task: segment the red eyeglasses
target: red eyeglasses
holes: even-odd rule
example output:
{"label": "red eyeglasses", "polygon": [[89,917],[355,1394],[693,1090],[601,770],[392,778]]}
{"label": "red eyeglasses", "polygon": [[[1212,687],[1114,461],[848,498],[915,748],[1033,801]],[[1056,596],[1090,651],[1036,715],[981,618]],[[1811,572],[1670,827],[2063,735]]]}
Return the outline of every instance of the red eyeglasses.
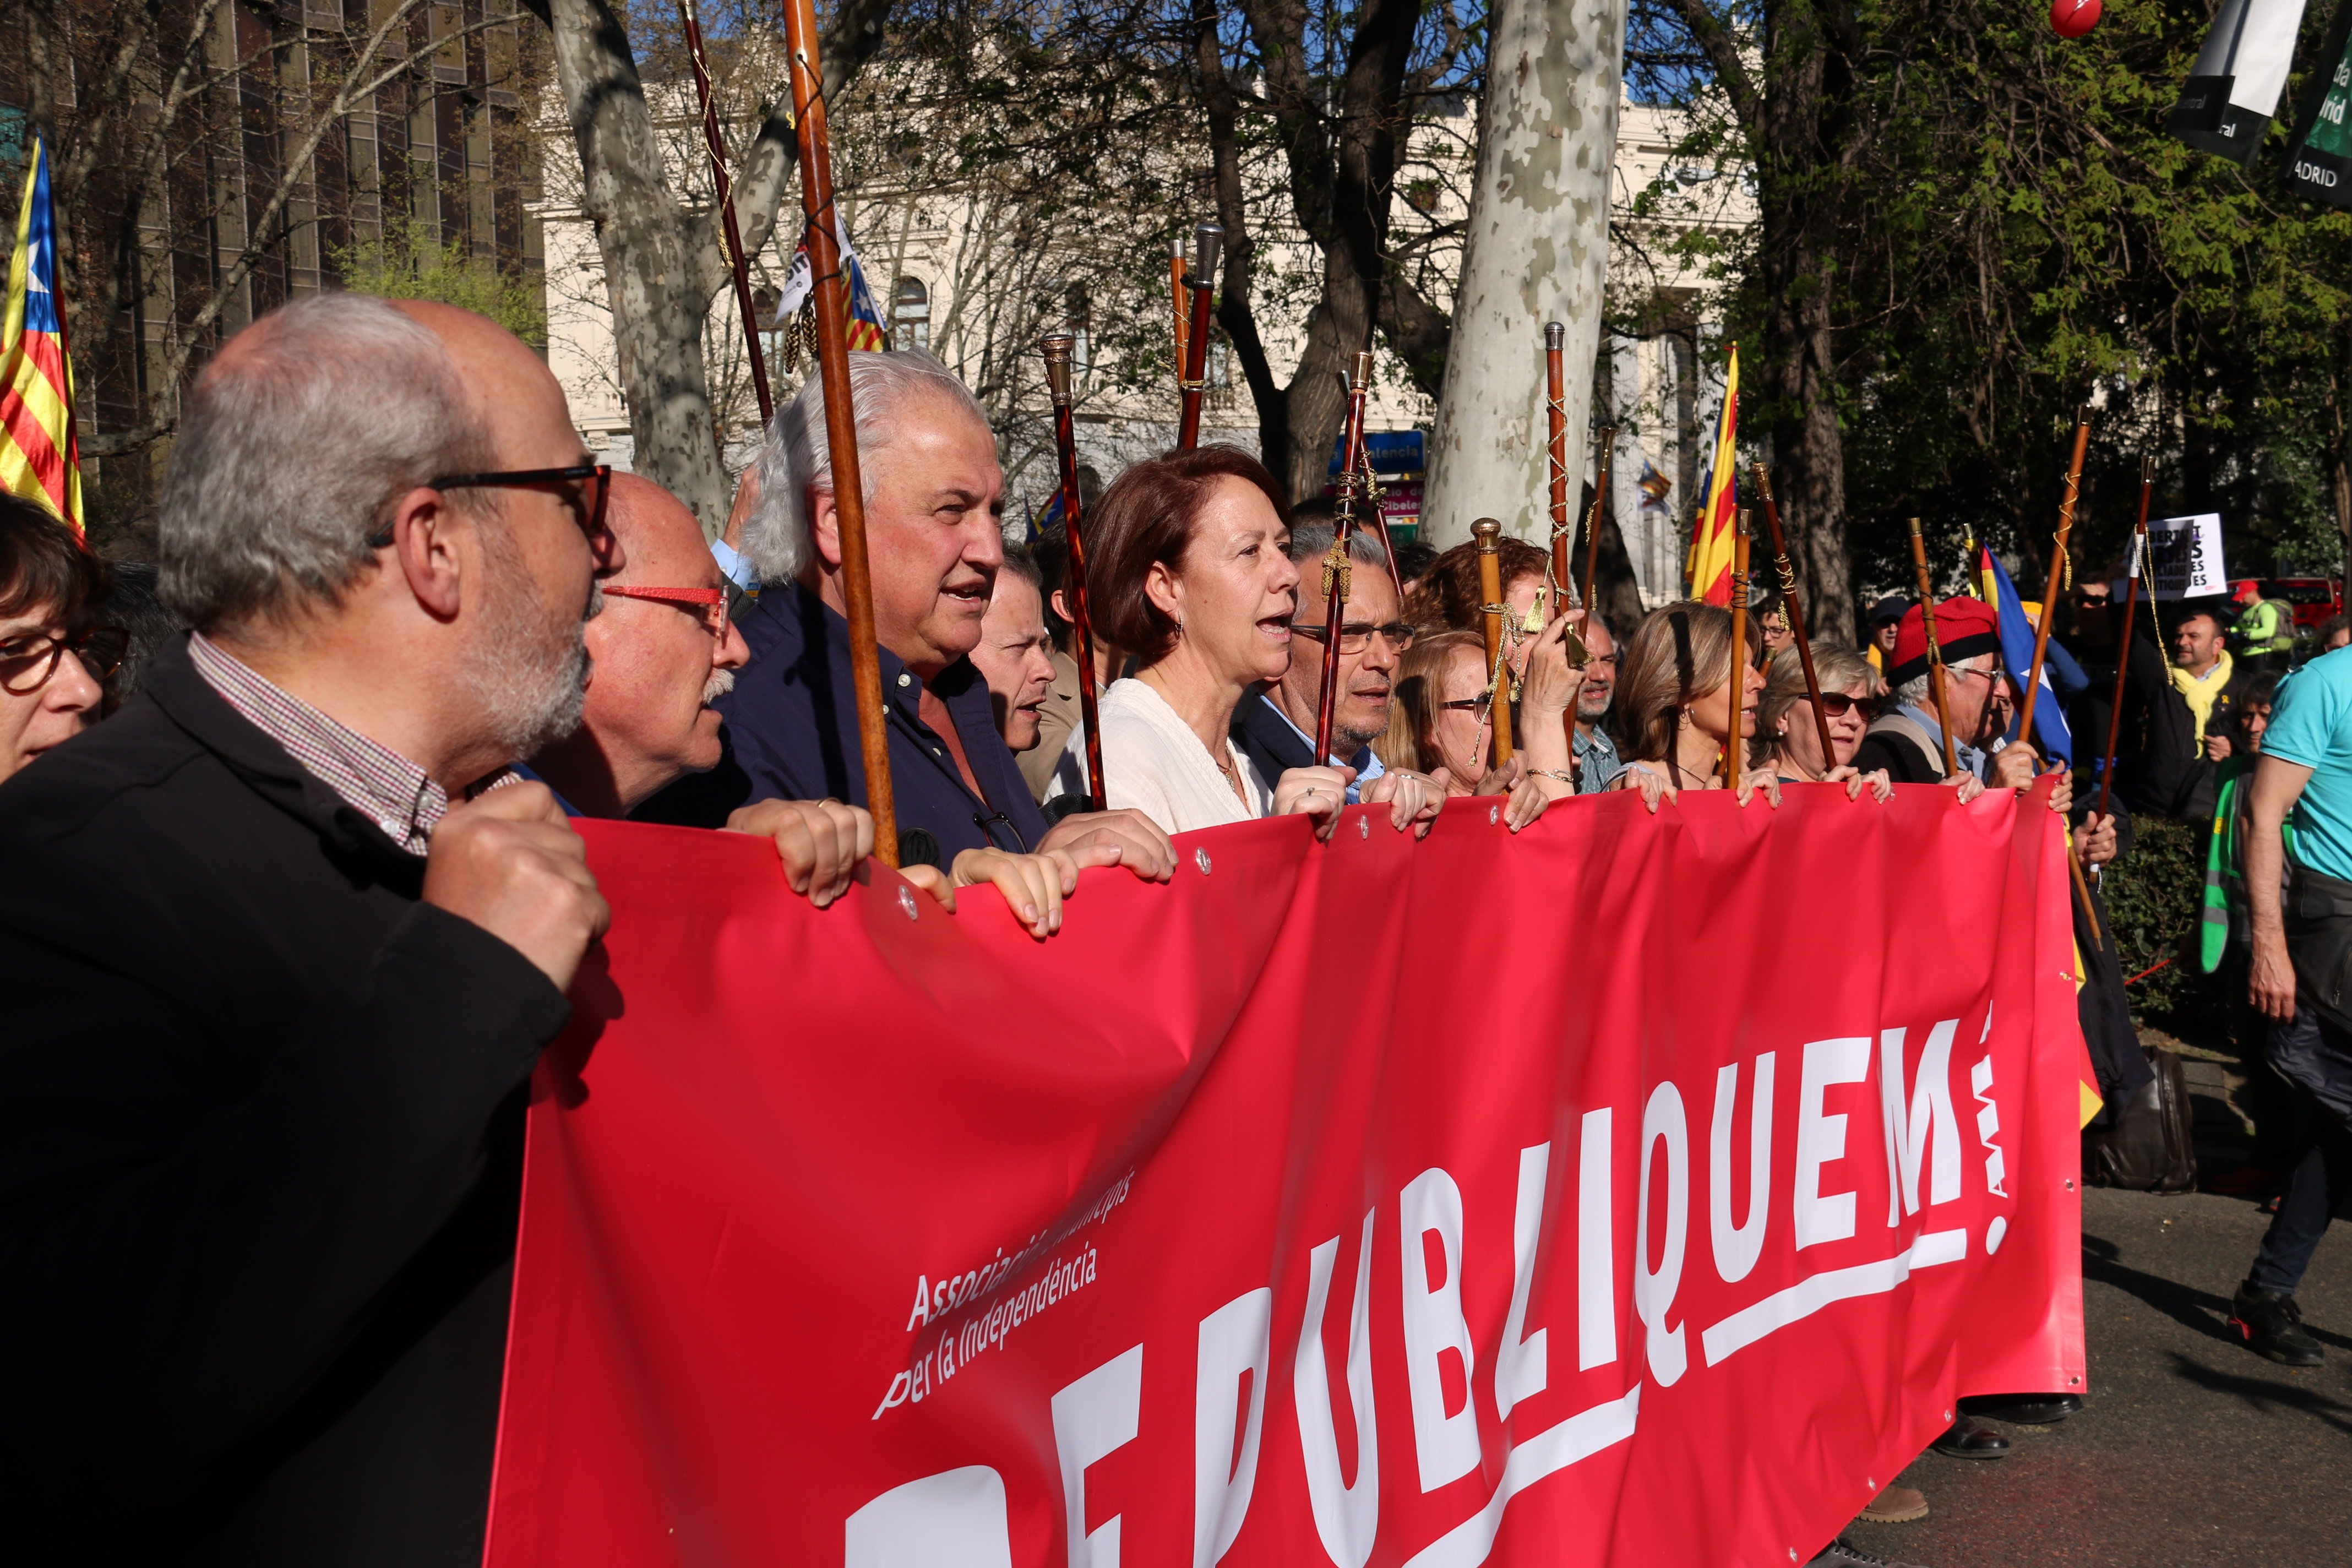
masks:
{"label": "red eyeglasses", "polygon": [[715,588],[625,585],[604,584],[602,591],[607,595],[664,603],[699,616],[707,630],[716,638],[723,641],[728,631],[729,618],[724,590]]}

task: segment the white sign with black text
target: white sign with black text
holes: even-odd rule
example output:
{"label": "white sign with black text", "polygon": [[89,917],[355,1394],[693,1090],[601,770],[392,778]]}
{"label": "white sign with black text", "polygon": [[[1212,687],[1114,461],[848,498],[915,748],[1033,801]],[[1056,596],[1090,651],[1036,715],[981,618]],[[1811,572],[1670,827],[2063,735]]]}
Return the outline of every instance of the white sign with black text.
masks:
{"label": "white sign with black text", "polygon": [[[2225,594],[2229,586],[2223,562],[2221,517],[2217,512],[2150,521],[2147,526],[2153,596],[2158,600],[2177,600]],[[2127,574],[2139,572],[2138,547],[2136,539],[2126,566]],[[2115,594],[2121,596],[2125,584],[2120,581],[2114,585]]]}

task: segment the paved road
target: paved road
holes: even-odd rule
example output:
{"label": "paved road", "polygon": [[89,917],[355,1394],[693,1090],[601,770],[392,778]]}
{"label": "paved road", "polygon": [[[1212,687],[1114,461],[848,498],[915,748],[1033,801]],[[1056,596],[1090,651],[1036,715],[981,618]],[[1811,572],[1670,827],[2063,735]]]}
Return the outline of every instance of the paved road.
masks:
{"label": "paved road", "polygon": [[2300,1295],[2308,1326],[2328,1349],[2326,1366],[2294,1373],[2247,1352],[2224,1328],[2230,1300],[2266,1222],[2251,1204],[2202,1194],[2166,1197],[2093,1189],[2084,1194],[2084,1273],[2090,1389],[2085,1412],[2053,1428],[2006,1428],[2014,1444],[2006,1460],[1977,1464],[1926,1455],[1900,1479],[1929,1495],[1931,1516],[1908,1525],[1854,1525],[1848,1539],[1871,1552],[1936,1568],[2346,1568],[2352,1563],[2352,1222],[2339,1221],[2321,1247]]}

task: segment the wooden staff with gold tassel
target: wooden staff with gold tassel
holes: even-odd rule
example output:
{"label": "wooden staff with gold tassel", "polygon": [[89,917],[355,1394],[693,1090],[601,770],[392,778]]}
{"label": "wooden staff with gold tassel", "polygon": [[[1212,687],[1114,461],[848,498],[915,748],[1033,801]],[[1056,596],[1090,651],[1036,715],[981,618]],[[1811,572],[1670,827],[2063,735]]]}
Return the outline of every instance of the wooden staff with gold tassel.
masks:
{"label": "wooden staff with gold tassel", "polygon": [[1748,508],[1736,509],[1733,566],[1730,585],[1731,635],[1728,685],[1728,729],[1722,753],[1726,787],[1736,787],[1746,763],[1741,747],[1746,675],[1748,668],[1746,639],[1748,617],[1748,558],[1750,540]]}
{"label": "wooden staff with gold tassel", "polygon": [[1478,565],[1487,669],[1490,678],[1489,713],[1492,729],[1490,765],[1499,770],[1508,760],[1513,752],[1510,701],[1511,677],[1505,649],[1505,621],[1507,611],[1503,600],[1498,552],[1502,526],[1496,519],[1480,518],[1471,525]]}
{"label": "wooden staff with gold tassel", "polygon": [[1564,349],[1566,328],[1562,322],[1548,322],[1543,329],[1546,353],[1549,482],[1553,614],[1564,612],[1574,584],[1570,568],[1570,514],[1568,495],[1568,441],[1565,413]]}
{"label": "wooden staff with gold tassel", "polygon": [[2096,814],[2103,818],[2109,816],[2113,779],[2129,662],[2139,584],[2147,565],[2147,521],[2152,496],[2153,458],[2143,457],[2138,513],[2131,541],[2127,588],[2110,720],[2100,772],[2101,787]]}
{"label": "wooden staff with gold tassel", "polygon": [[1335,500],[1333,542],[1323,563],[1323,586],[1326,609],[1316,737],[1315,766],[1324,765],[1328,760],[1335,719],[1342,623],[1350,588],[1349,542],[1356,527],[1366,405],[1372,373],[1373,354],[1368,350],[1356,352],[1346,383],[1348,397],[1338,493]]}
{"label": "wooden staff with gold tassel", "polygon": [[1190,291],[1190,312],[1183,349],[1181,412],[1176,450],[1188,451],[1197,448],[1203,395],[1206,384],[1206,365],[1215,281],[1214,273],[1223,236],[1222,226],[1205,221],[1195,229],[1196,251],[1192,266],[1183,283]]}
{"label": "wooden staff with gold tassel", "polygon": [[2018,738],[2030,745],[2032,742],[2032,724],[2057,596],[2061,593],[2069,567],[2069,542],[2074,519],[2088,437],[2088,405],[2080,411],[2055,535],[2047,588],[2037,625],[2032,666],[2023,697]]}
{"label": "wooden staff with gold tassel", "polygon": [[[2070,571],[2069,543],[2079,497],[2079,487],[2086,454],[2088,433],[2088,405],[2079,412],[2052,554],[2048,584],[2037,622],[2033,654],[2023,699],[2018,731],[2020,743],[2032,745],[2032,726],[2057,598]],[[2082,864],[2070,847],[2067,857],[2071,876],[2095,945],[2104,941]]]}
{"label": "wooden staff with gold tassel", "polygon": [[804,229],[814,288],[818,357],[840,546],[853,679],[867,807],[875,821],[877,857],[896,868],[900,860],[874,612],[846,339],[846,288],[837,240],[828,132],[814,0],[787,0],[783,18],[800,169]]}
{"label": "wooden staff with gold tassel", "polygon": [[1095,812],[1108,809],[1101,747],[1101,731],[1097,711],[1096,668],[1087,595],[1077,458],[1074,437],[1072,380],[1075,341],[1073,333],[1046,333],[1040,342],[1054,415],[1067,557],[1067,601],[1073,630],[1072,650],[1079,669],[1079,697],[1086,741],[1087,796]]}
{"label": "wooden staff with gold tassel", "polygon": [[1909,519],[1909,535],[1921,607],[1929,664],[1930,688],[1941,730],[1947,777],[1958,773],[1956,745],[1951,731],[1945,672],[1936,630],[1934,591],[1926,555],[1919,518]]}
{"label": "wooden staff with gold tassel", "polygon": [[1814,715],[1824,775],[1837,765],[1810,642],[1809,632],[1801,609],[1781,521],[1765,464],[1759,460],[1751,465],[1751,473],[1760,499],[1774,556],[1776,574],[1783,598],[1784,608],[1799,653],[1808,695]]}
{"label": "wooden staff with gold tassel", "polygon": [[761,340],[757,310],[749,279],[747,258],[731,198],[731,184],[727,166],[727,149],[715,106],[695,0],[679,0],[680,16],[702,116],[702,131],[741,322],[746,335],[750,369],[763,428],[772,417],[773,406]]}

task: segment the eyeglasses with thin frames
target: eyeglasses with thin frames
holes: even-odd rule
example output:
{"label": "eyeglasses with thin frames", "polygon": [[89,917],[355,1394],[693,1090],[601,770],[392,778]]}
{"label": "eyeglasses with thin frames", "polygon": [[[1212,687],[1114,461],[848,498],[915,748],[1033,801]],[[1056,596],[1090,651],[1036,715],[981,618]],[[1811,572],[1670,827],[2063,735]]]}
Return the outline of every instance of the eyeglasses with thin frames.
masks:
{"label": "eyeglasses with thin frames", "polygon": [[[423,487],[438,490],[479,488],[530,488],[542,485],[569,484],[576,487],[571,502],[575,521],[593,547],[606,531],[605,510],[610,489],[611,464],[586,464],[558,468],[449,475],[435,479]],[[389,524],[366,540],[369,549],[382,549],[394,542],[394,529]]]}
{"label": "eyeglasses with thin frames", "polygon": [[606,595],[667,604],[698,616],[712,637],[724,642],[730,620],[724,591],[713,588],[625,585],[604,584],[602,591]]}
{"label": "eyeglasses with thin frames", "polygon": [[[1339,651],[1343,657],[1358,655],[1365,651],[1373,634],[1381,635],[1399,653],[1408,650],[1414,640],[1415,627],[1401,621],[1380,625],[1354,622],[1343,623],[1340,628]],[[1305,624],[1294,622],[1290,627],[1294,634],[1325,644],[1328,643],[1328,626],[1323,624]]]}
{"label": "eyeglasses with thin frames", "polygon": [[129,650],[130,633],[122,627],[98,626],[62,635],[41,632],[26,633],[0,641],[0,688],[11,695],[26,696],[42,689],[53,676],[65,652],[74,653],[94,681],[104,683],[119,670]]}

